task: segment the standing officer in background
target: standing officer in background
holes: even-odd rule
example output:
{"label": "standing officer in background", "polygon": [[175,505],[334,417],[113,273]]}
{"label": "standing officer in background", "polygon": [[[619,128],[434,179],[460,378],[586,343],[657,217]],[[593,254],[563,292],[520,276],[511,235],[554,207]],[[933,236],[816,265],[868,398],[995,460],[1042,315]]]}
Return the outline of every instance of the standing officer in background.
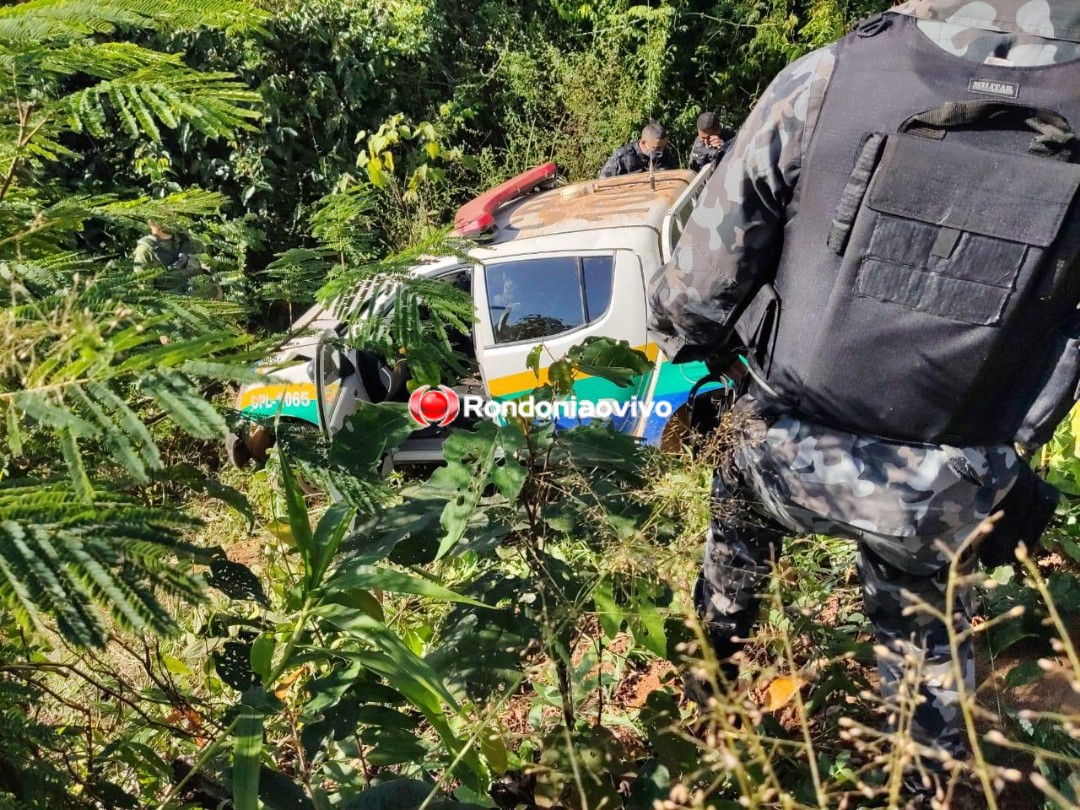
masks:
{"label": "standing officer in background", "polygon": [[643,128],[640,139],[636,142],[630,142],[618,148],[609,158],[600,172],[600,179],[639,172],[647,172],[651,166],[657,170],[677,169],[677,163],[674,156],[667,148],[668,142],[665,128],[657,122],[652,121]]}
{"label": "standing officer in background", "polygon": [[[821,533],[854,539],[867,614],[888,654],[879,658],[883,694],[893,701],[907,661],[921,661],[921,696],[912,721],[922,763],[932,771],[969,755],[945,624],[925,610],[904,611],[919,598],[965,632],[969,627],[968,592],[961,582],[956,604],[946,604],[947,570],[956,557],[962,573],[975,564],[965,543],[988,514],[1003,513],[976,553],[988,566],[1011,561],[1017,542],[1035,543],[1052,515],[1059,493],[1036,477],[1013,449],[1043,444],[1073,403],[1080,374],[1080,154],[1074,129],[1080,126],[1080,4],[1074,0],[911,0],[860,25],[841,41],[802,58],[779,73],[743,126],[725,163],[709,182],[671,261],[650,281],[655,330],[665,353],[676,361],[711,356],[713,368],[728,368],[746,344],[744,390],[733,407],[731,463],[714,480],[714,513],[695,601],[728,680],[738,675],[734,655],[755,624],[760,595],[787,533]],[[958,648],[967,695],[975,685],[970,635]]]}
{"label": "standing officer in background", "polygon": [[154,221],[148,221],[150,234],[139,239],[134,254],[133,263],[136,271],[159,267],[164,271],[154,279],[154,285],[159,290],[181,294],[195,294],[201,297],[221,299],[221,291],[199,259],[199,254],[205,253],[205,247],[183,230]]}

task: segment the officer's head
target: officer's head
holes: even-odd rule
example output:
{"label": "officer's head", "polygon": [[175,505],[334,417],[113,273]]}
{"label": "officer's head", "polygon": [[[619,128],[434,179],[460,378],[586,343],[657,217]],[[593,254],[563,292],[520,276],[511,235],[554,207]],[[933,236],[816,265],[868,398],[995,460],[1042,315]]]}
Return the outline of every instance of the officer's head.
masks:
{"label": "officer's head", "polygon": [[662,155],[667,146],[667,137],[666,132],[663,126],[657,122],[653,121],[646,125],[642,131],[639,146],[643,154],[647,156],[652,155],[654,158]]}
{"label": "officer's head", "polygon": [[705,139],[711,136],[721,136],[721,125],[719,117],[716,113],[710,112],[703,112],[697,119],[696,125],[698,137]]}
{"label": "officer's head", "polygon": [[148,225],[151,233],[155,238],[163,240],[168,240],[172,238],[173,232],[166,224],[153,220],[148,220]]}

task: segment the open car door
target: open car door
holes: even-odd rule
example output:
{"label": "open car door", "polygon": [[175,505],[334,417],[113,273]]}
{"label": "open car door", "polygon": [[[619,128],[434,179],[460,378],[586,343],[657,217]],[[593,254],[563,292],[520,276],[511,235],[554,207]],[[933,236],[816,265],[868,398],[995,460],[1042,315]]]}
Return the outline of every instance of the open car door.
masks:
{"label": "open car door", "polygon": [[340,338],[335,330],[327,330],[321,334],[316,348],[314,360],[314,373],[319,427],[325,438],[330,439],[341,427],[345,418],[355,410],[358,398],[361,394],[359,378],[355,367],[339,344]]}

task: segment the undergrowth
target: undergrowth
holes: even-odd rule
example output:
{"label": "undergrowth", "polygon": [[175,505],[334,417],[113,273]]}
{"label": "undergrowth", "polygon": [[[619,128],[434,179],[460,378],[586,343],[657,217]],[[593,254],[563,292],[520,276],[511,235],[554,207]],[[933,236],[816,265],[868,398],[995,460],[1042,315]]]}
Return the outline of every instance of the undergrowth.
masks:
{"label": "undergrowth", "polygon": [[[287,463],[277,456],[263,472],[227,474],[226,481],[245,489],[255,517],[252,526],[222,503],[198,502],[205,542],[224,545],[243,568],[211,603],[183,612],[181,636],[165,641],[116,635],[106,652],[39,648],[27,653],[50,665],[26,685],[54,698],[30,711],[30,720],[68,729],[63,765],[99,793],[104,806],[240,807],[245,742],[255,747],[257,803],[249,807],[388,807],[493,806],[679,808],[904,806],[899,777],[920,752],[906,727],[914,697],[901,702],[897,732],[885,733],[888,710],[878,692],[870,628],[862,609],[851,544],[823,537],[794,538],[772,582],[758,633],[744,655],[738,682],[723,685],[689,601],[707,519],[712,457],[685,451],[669,457],[609,446],[620,439],[599,425],[551,436],[482,428],[449,466],[487,477],[455,549],[439,554],[437,517],[445,503],[445,481],[399,480],[388,511],[361,524],[321,495],[300,496]],[[1080,607],[1076,562],[1063,551],[1074,543],[1071,500],[1043,550],[979,577],[977,692],[966,697],[968,733],[976,754],[970,761],[948,763],[952,777],[940,787],[941,807],[1073,807],[1077,788],[1080,661],[1069,634]],[[508,482],[483,461],[483,437],[517,453],[543,452],[548,461]],[[717,681],[717,699],[704,712],[682,699],[679,675],[686,668]],[[319,583],[310,577],[319,552],[341,526],[340,549]],[[258,718],[259,736],[241,734],[252,717]],[[1054,470],[1071,461],[1048,457]]]}

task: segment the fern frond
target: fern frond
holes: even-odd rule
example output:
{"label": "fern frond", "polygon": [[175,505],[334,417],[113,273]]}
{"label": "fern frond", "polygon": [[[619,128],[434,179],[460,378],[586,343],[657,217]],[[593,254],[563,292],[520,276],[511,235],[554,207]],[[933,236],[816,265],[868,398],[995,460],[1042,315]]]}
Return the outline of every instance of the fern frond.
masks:
{"label": "fern frond", "polygon": [[232,73],[202,73],[171,62],[162,63],[98,83],[55,102],[63,110],[72,129],[103,138],[108,136],[106,117],[109,110],[117,114],[126,133],[133,138],[147,137],[160,141],[159,121],[168,128],[175,128],[184,121],[208,138],[229,138],[239,130],[255,130],[254,122],[262,115],[255,109],[261,99],[257,93],[246,88]]}
{"label": "fern frond", "polygon": [[178,568],[173,558],[195,559],[203,553],[182,541],[179,533],[193,522],[172,512],[128,505],[116,497],[79,504],[68,485],[23,482],[0,486],[0,602],[10,609],[22,627],[40,634],[48,616],[56,620],[58,631],[71,642],[85,646],[101,646],[107,641],[109,620],[133,631],[169,632],[175,626],[170,612],[161,604],[158,591],[196,601],[202,597],[201,581]]}
{"label": "fern frond", "polygon": [[315,294],[325,281],[333,265],[333,253],[326,249],[293,248],[280,255],[268,265],[261,275],[257,294],[265,301],[314,302]]}
{"label": "fern frond", "polygon": [[164,69],[168,66],[183,69],[182,55],[165,53],[146,48],[131,42],[113,42],[95,43],[79,41],[56,48],[41,49],[37,54],[36,67],[42,71],[63,76],[82,74],[102,80],[114,80],[148,69]]}
{"label": "fern frond", "polygon": [[371,220],[374,214],[375,200],[370,186],[356,186],[324,196],[311,217],[311,230],[316,239],[327,249],[336,253],[357,257],[371,254],[373,246],[371,236],[373,229]]}
{"label": "fern frond", "polygon": [[[74,275],[57,292],[41,297],[19,293],[18,302],[0,310],[0,332],[9,351],[0,355],[0,406],[5,410],[0,427],[12,452],[20,452],[27,436],[51,432],[78,496],[85,501],[97,496],[82,458],[88,449],[101,450],[135,482],[147,484],[152,473],[161,469],[163,461],[144,420],[152,415],[170,418],[187,433],[207,440],[224,435],[225,420],[207,401],[198,381],[251,375],[237,367],[254,358],[243,352],[252,341],[238,330],[223,330],[211,316],[190,311],[184,300],[163,297],[136,278],[121,276],[83,280]],[[57,267],[78,267],[77,259],[69,257]],[[176,312],[185,313],[183,322],[173,316]]]}
{"label": "fern frond", "polygon": [[159,407],[186,432],[197,438],[208,439],[223,438],[226,430],[225,420],[205,399],[201,392],[186,375],[178,372],[166,371],[159,371],[144,378],[141,382],[141,388],[155,399]]}
{"label": "fern frond", "polygon": [[[133,442],[116,418],[115,414],[110,413],[102,406],[101,401],[90,397],[82,387],[73,387],[70,392],[74,404],[94,422],[102,442],[112,454],[112,458],[140,484],[149,484],[149,478],[144,461]],[[136,418],[135,422],[145,430],[145,426]],[[108,391],[104,386],[98,385],[98,389]]]}
{"label": "fern frond", "polygon": [[346,340],[352,347],[380,355],[390,363],[405,359],[415,379],[423,385],[451,381],[467,373],[471,361],[454,351],[450,333],[469,334],[475,319],[473,304],[470,295],[441,281],[416,276],[412,270],[434,255],[460,255],[469,261],[455,244],[441,237],[385,260],[354,266],[335,272],[319,294],[319,298],[334,311],[336,317],[350,325]]}
{"label": "fern frond", "polygon": [[65,462],[77,497],[84,502],[90,502],[94,495],[94,488],[85,467],[76,436],[73,430],[67,427],[63,427],[56,430],[61,451]]}
{"label": "fern frond", "polygon": [[190,225],[194,218],[218,213],[228,200],[222,193],[193,188],[158,198],[142,197],[131,199],[103,202],[91,209],[93,215],[107,220],[137,224],[141,224],[150,219],[158,221],[177,221],[185,225]]}
{"label": "fern frond", "polygon": [[25,206],[21,212],[13,206],[0,214],[4,226],[0,233],[0,255],[12,259],[30,254],[47,257],[57,252],[66,253],[59,247],[72,231],[80,230],[88,220],[97,219],[138,226],[147,220],[174,221],[184,228],[192,225],[195,218],[218,212],[226,200],[220,193],[201,190],[196,188],[174,193],[159,199],[144,197],[120,200],[114,195],[92,195],[72,196],[48,206]]}
{"label": "fern frond", "polygon": [[100,383],[92,383],[87,386],[89,394],[99,403],[108,410],[114,419],[121,435],[136,442],[141,462],[146,469],[157,471],[163,468],[162,457],[148,429],[126,402],[105,385]]}
{"label": "fern frond", "polygon": [[32,0],[0,9],[0,42],[16,44],[78,39],[95,34],[110,34],[123,27],[162,30],[217,28],[236,31],[257,29],[267,18],[267,14],[250,4],[233,0],[200,0],[198,4],[177,0]]}

